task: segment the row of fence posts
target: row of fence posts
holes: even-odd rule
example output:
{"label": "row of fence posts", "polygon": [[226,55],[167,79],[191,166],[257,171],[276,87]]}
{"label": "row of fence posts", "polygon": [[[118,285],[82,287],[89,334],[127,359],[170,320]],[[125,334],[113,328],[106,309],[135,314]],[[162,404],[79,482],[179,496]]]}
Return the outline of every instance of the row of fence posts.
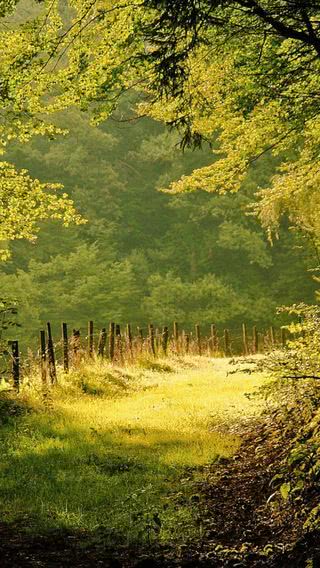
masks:
{"label": "row of fence posts", "polygon": [[[92,358],[96,355],[100,358],[106,357],[112,362],[122,363],[126,360],[134,361],[135,356],[144,352],[144,351],[156,358],[159,354],[166,357],[170,347],[170,352],[179,355],[195,354],[200,356],[205,354],[213,356],[217,355],[230,357],[234,355],[231,338],[230,329],[224,329],[222,338],[218,336],[217,327],[212,323],[210,330],[210,336],[202,338],[200,325],[196,323],[194,336],[184,330],[180,333],[178,323],[174,321],[172,335],[170,335],[168,326],[164,326],[160,332],[149,323],[147,336],[144,337],[142,327],[137,327],[137,337],[133,337],[131,325],[127,324],[125,330],[125,345],[124,345],[120,325],[110,322],[108,334],[106,328],[100,329],[96,350],[94,338],[94,323],[91,319],[88,324],[87,350],[82,350],[80,330],[74,329],[69,340],[67,323],[62,323],[62,345],[63,367],[65,373],[69,372],[71,350],[73,367],[77,364],[85,352]],[[46,385],[49,381],[54,386],[57,382],[56,356],[50,321],[47,322],[47,331],[40,330],[40,362],[42,383]],[[253,326],[251,339],[249,336],[246,324],[242,324],[241,336],[242,346],[242,354],[246,356],[259,353],[262,334],[258,332],[257,327]],[[14,388],[19,390],[20,382],[20,354],[18,341],[10,341],[11,346],[12,374]],[[274,347],[279,344],[273,326],[264,337],[265,344],[267,339],[268,347]],[[285,329],[281,327],[280,345],[285,346],[287,338]],[[223,343],[222,349],[220,348],[221,338]]]}

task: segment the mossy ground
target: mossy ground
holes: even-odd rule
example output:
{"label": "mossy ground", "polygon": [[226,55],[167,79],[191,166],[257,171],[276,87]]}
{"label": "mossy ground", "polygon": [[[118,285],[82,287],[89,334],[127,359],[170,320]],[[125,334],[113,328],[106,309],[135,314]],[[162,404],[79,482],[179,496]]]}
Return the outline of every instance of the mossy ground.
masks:
{"label": "mossy ground", "polygon": [[104,362],[85,364],[69,376],[59,373],[59,385],[43,399],[40,385],[35,377],[26,380],[19,396],[23,411],[8,412],[6,403],[0,434],[0,474],[1,516],[4,521],[14,523],[23,522],[27,529],[34,532],[54,529],[79,530],[103,534],[106,541],[128,544],[139,542],[183,540],[195,536],[200,529],[197,522],[195,486],[202,474],[202,467],[222,457],[229,457],[238,450],[240,439],[220,426],[235,423],[260,412],[260,402],[249,400],[246,394],[254,391],[266,381],[263,376],[240,373],[228,374],[230,367],[226,359],[189,358],[158,363],[154,370],[143,361],[139,367],[115,368]]}

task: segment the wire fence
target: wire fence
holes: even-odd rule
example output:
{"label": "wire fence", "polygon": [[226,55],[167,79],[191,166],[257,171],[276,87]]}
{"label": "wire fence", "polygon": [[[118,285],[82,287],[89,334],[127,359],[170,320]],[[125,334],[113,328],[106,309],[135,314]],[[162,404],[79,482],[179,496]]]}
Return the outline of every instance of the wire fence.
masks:
{"label": "wire fence", "polygon": [[185,357],[190,356],[223,357],[247,356],[266,352],[278,347],[285,347],[287,340],[287,331],[283,328],[277,330],[272,326],[262,330],[254,326],[249,328],[244,322],[240,328],[230,328],[220,329],[212,323],[209,334],[203,334],[201,325],[196,323],[192,330],[181,329],[177,321],[171,326],[156,327],[151,323],[144,327],[138,327],[133,330],[130,324],[123,326],[112,321],[107,328],[96,329],[92,319],[86,329],[72,329],[71,333],[66,322],[62,323],[60,339],[54,338],[50,322],[39,334],[39,347],[36,353],[29,349],[27,355],[23,357],[17,340],[9,342],[9,348],[5,355],[5,368],[3,375],[11,382],[13,387],[18,391],[24,376],[28,376],[33,369],[38,368],[42,383],[47,386],[57,384],[57,367],[62,368],[65,373],[77,368],[85,360],[107,359],[111,364],[123,366],[133,364],[143,357],[164,358],[175,356]]}

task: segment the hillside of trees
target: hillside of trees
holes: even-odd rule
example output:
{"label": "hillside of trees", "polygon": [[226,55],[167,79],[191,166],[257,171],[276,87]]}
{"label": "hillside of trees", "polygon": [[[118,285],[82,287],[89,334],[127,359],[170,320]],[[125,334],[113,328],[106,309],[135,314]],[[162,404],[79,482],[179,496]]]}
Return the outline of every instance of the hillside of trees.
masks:
{"label": "hillside of trees", "polygon": [[[9,149],[8,158],[18,168],[27,168],[32,176],[44,182],[63,183],[65,190],[88,223],[78,226],[62,227],[58,220],[43,222],[37,239],[32,242],[16,240],[11,246],[11,259],[1,264],[0,284],[3,293],[18,301],[18,322],[22,325],[18,333],[24,344],[29,344],[47,320],[57,327],[63,319],[78,327],[93,319],[102,326],[111,320],[143,326],[149,321],[162,325],[177,320],[184,326],[192,328],[196,322],[206,326],[213,322],[219,326],[238,327],[242,321],[263,326],[276,322],[276,307],[286,303],[314,300],[315,284],[308,270],[314,264],[314,251],[309,240],[291,228],[289,222],[283,222],[279,237],[270,243],[267,235],[250,211],[257,189],[266,185],[274,171],[275,160],[267,155],[252,168],[239,193],[221,196],[199,191],[176,196],[162,191],[172,181],[209,162],[212,157],[212,149],[180,151],[177,133],[166,130],[160,123],[150,119],[120,121],[117,116],[108,120],[98,128],[92,127],[86,114],[76,110],[63,112],[56,120],[57,124],[70,131],[69,135],[57,137],[54,141],[38,136],[27,144],[15,144]],[[124,117],[130,113],[130,98],[124,107]]]}

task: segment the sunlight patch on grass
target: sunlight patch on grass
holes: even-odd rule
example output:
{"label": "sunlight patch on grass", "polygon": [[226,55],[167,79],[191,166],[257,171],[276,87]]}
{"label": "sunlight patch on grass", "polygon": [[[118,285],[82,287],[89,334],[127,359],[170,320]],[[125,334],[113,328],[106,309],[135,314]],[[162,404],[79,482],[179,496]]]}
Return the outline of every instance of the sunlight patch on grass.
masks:
{"label": "sunlight patch on grass", "polygon": [[[13,419],[0,432],[3,451],[0,460],[0,493],[2,514],[9,520],[16,520],[28,514],[35,530],[57,527],[78,528],[93,531],[102,526],[111,540],[128,541],[175,538],[198,530],[193,520],[193,506],[190,499],[193,489],[192,470],[213,462],[219,457],[230,457],[236,450],[240,442],[236,436],[219,431],[219,425],[239,420],[243,417],[259,412],[259,404],[248,400],[244,393],[253,391],[265,381],[264,377],[246,375],[242,373],[227,376],[228,361],[203,359],[179,369],[176,364],[172,363],[173,372],[130,369],[115,371],[109,366],[99,364],[92,376],[97,392],[82,392],[78,374],[61,379],[61,383],[46,409]],[[90,381],[89,369],[84,369],[82,373],[86,381]],[[187,481],[182,483],[186,471],[190,472]]]}

